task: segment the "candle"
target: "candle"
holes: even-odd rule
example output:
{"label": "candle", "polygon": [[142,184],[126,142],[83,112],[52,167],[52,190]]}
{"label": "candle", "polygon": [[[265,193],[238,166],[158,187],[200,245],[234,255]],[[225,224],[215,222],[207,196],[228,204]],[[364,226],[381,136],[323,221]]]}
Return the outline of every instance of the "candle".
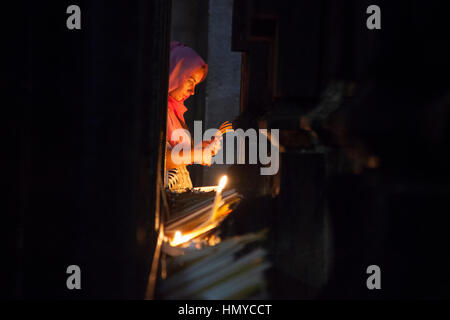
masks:
{"label": "candle", "polygon": [[227,182],[227,176],[225,175],[221,177],[218,187],[213,204],[212,208],[212,212],[211,216],[213,221],[214,221],[216,212],[218,208],[220,200],[221,200],[221,193],[225,186]]}
{"label": "candle", "polygon": [[220,194],[224,188],[227,182],[227,176],[225,175],[221,177],[218,188],[218,194]]}
{"label": "candle", "polygon": [[217,227],[216,216],[221,199],[221,194],[227,182],[227,176],[222,176],[218,185],[211,212],[208,217],[207,220],[193,230],[189,232],[185,232],[184,234],[179,230],[176,231],[173,237],[169,242],[171,246],[177,246],[187,242],[201,234],[206,232],[216,227]]}

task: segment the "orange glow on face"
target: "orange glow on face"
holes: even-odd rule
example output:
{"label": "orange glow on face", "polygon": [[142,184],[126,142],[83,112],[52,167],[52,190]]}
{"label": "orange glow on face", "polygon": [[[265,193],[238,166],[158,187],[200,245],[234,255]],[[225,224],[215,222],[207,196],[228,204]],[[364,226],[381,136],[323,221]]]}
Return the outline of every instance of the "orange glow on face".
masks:
{"label": "orange glow on face", "polygon": [[187,78],[183,81],[179,87],[171,91],[169,94],[171,97],[178,101],[183,101],[191,96],[195,94],[195,89],[196,85],[202,81],[205,75],[205,69],[201,67],[196,70]]}

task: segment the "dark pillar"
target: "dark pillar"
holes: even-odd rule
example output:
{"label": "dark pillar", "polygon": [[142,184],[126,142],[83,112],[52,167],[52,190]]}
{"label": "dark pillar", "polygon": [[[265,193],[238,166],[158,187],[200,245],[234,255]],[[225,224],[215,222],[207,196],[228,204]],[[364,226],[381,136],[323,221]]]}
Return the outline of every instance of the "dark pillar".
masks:
{"label": "dark pillar", "polygon": [[[81,30],[67,30],[66,25],[68,3],[41,2],[31,4],[22,13],[27,19],[20,19],[28,28],[15,36],[27,44],[27,56],[19,55],[10,60],[12,74],[20,72],[17,77],[23,85],[17,93],[20,97],[17,121],[19,135],[13,136],[19,147],[17,200],[20,204],[13,212],[7,223],[14,232],[14,282],[10,297],[21,298],[143,298],[156,240],[155,221],[158,217],[161,180],[161,155],[164,139],[167,96],[168,45],[170,2],[160,0],[148,2],[135,0],[116,4],[106,1],[81,1]],[[77,264],[81,269],[81,290],[68,290],[66,286],[66,267]]]}

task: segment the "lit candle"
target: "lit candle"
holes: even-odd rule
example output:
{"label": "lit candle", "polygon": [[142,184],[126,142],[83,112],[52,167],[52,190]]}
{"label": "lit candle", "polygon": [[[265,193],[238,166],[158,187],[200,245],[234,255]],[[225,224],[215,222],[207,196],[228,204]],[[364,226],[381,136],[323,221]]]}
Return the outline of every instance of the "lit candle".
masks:
{"label": "lit candle", "polygon": [[227,182],[227,176],[222,176],[220,180],[214,200],[211,212],[207,220],[199,226],[197,226],[195,230],[182,234],[181,231],[177,230],[173,238],[170,242],[170,246],[177,246],[187,242],[201,234],[206,232],[216,227],[218,223],[214,223],[218,209],[219,204],[221,200],[221,194]]}
{"label": "lit candle", "polygon": [[180,243],[180,242],[182,238],[181,232],[180,231],[176,231],[173,241],[173,243],[178,243],[176,244]]}
{"label": "lit candle", "polygon": [[221,177],[218,187],[213,204],[212,209],[212,213],[211,215],[213,222],[215,218],[215,214],[217,213],[218,206],[221,199],[221,193],[225,186],[227,182],[227,176],[225,175]]}

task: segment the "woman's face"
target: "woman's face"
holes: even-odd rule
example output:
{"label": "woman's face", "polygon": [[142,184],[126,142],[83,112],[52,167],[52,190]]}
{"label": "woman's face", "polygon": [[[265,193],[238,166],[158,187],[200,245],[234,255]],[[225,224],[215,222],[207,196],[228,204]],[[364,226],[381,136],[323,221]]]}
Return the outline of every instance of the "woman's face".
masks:
{"label": "woman's face", "polygon": [[195,86],[203,79],[204,73],[205,72],[203,68],[199,68],[177,88],[178,89],[173,90],[169,93],[171,97],[178,101],[181,101],[186,99],[195,93]]}

